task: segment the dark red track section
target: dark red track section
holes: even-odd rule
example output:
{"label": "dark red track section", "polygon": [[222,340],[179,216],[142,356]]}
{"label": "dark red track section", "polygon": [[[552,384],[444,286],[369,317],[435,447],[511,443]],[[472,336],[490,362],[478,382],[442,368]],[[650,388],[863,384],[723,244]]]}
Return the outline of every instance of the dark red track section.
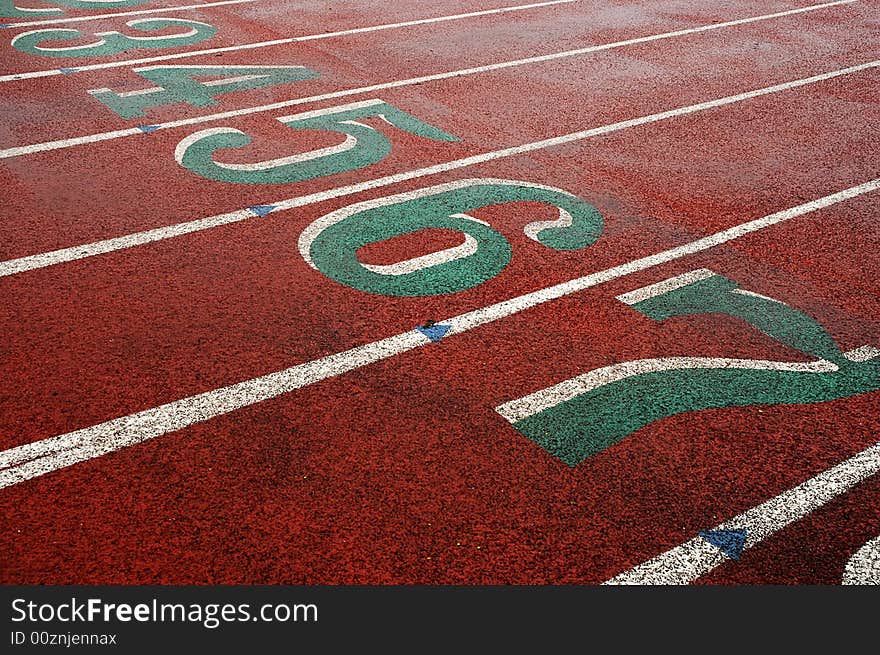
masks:
{"label": "dark red track section", "polygon": [[[568,467],[525,438],[494,411],[495,406],[614,362],[671,355],[789,360],[798,355],[744,324],[721,316],[697,316],[655,323],[614,297],[689,270],[707,268],[810,314],[847,350],[880,343],[880,233],[876,191],[668,264],[609,282],[259,404],[0,490],[4,509],[0,537],[0,582],[11,583],[596,584],[659,554],[871,447],[880,435],[880,391],[817,405],[728,408],[683,414],[652,424],[578,466]],[[306,362],[629,261],[880,177],[878,68],[758,98],[237,223],[0,279],[0,449],[10,449]],[[4,261],[264,204],[863,64],[877,58],[878,9],[867,1],[611,50],[11,158],[0,161],[0,254]],[[143,119],[123,120],[89,97],[88,88],[131,90],[148,85],[126,67],[0,83],[4,112],[0,149],[86,135],[533,56],[795,8],[791,2],[696,3],[685,13],[677,3],[657,1],[610,9],[604,3],[584,2],[177,61],[183,64],[302,64],[321,73],[316,80],[226,95],[211,109],[168,104]],[[411,299],[369,295],[333,282],[307,265],[296,250],[299,234],[312,220],[348,204],[465,178],[505,178],[549,185],[577,194],[600,209],[606,224],[598,244],[582,252],[558,253],[525,238],[523,225],[555,213],[534,203],[487,207],[473,214],[497,227],[513,245],[513,262],[494,280],[455,295]],[[392,155],[371,167],[298,184],[240,185],[204,180],[174,162],[177,142],[201,128],[230,126],[256,136],[236,161],[267,159],[337,142],[319,134],[295,140],[274,117],[378,97],[461,138],[456,144],[427,141],[365,119],[392,139]],[[880,532],[880,497],[876,476],[700,579],[701,584],[837,584],[851,555]],[[180,13],[219,27],[216,38],[188,49],[217,47],[486,9],[485,3],[320,2],[303,14],[271,0]],[[0,31],[3,74],[90,63],[35,57],[9,48],[8,29]],[[434,241],[373,248],[375,263],[389,263],[456,243],[437,233]],[[119,28],[121,18],[68,24],[96,31]]]}

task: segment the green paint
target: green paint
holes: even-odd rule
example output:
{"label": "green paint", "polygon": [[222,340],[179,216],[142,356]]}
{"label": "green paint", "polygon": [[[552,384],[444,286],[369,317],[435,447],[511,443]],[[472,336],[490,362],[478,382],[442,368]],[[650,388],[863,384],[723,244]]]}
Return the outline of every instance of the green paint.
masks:
{"label": "green paint", "polygon": [[672,317],[699,314],[722,314],[740,319],[783,344],[809,355],[837,363],[846,361],[832,338],[822,326],[806,314],[774,299],[731,292],[739,288],[738,283],[719,275],[714,275],[636,304],[632,307],[649,318],[659,321]]}
{"label": "green paint", "polygon": [[[507,266],[511,258],[511,247],[506,238],[489,226],[464,218],[452,216],[492,205],[522,201],[541,202],[563,209],[572,215],[573,223],[570,228],[549,228],[548,247],[570,250],[584,248],[595,242],[601,233],[602,217],[592,206],[571,194],[522,182],[507,184],[476,182],[470,185],[358,211],[327,227],[316,236],[309,249],[311,261],[325,275],[342,284],[368,293],[395,296],[423,296],[454,293],[471,288],[493,278]],[[431,228],[451,229],[475,238],[478,245],[476,252],[470,255],[400,275],[381,274],[367,269],[357,259],[357,251],[366,245]]]}
{"label": "green paint", "polygon": [[384,134],[366,125],[342,122],[381,115],[393,126],[411,134],[439,141],[458,141],[455,137],[384,102],[354,109],[337,111],[321,116],[299,119],[280,119],[284,124],[295,130],[317,130],[335,132],[355,138],[357,142],[352,148],[298,161],[245,170],[229,168],[215,162],[212,156],[219,150],[244,147],[252,141],[245,133],[236,131],[219,134],[209,134],[189,144],[178,160],[183,167],[210,180],[248,184],[285,184],[304,181],[366,167],[382,160],[391,152],[391,143]]}
{"label": "green paint", "polygon": [[98,41],[91,44],[57,49],[48,49],[40,44],[79,40],[88,36],[75,29],[48,29],[22,34],[14,38],[12,42],[13,47],[24,53],[53,57],[73,58],[111,55],[135,49],[159,49],[191,45],[208,39],[216,33],[216,28],[202,23],[180,19],[147,19],[127,23],[132,29],[143,32],[153,32],[175,27],[185,27],[194,30],[193,34],[168,35],[160,38],[150,37],[134,37],[115,32],[109,32],[101,35]]}
{"label": "green paint", "polygon": [[456,137],[424,122],[386,103],[379,103],[354,109],[337,111],[316,117],[297,119],[281,119],[284,124],[295,130],[312,130],[336,132],[357,139],[354,147],[314,158],[247,170],[231,169],[215,162],[212,157],[217,150],[240,148],[251,143],[251,137],[238,131],[207,135],[189,144],[178,161],[185,168],[207,179],[228,182],[258,184],[277,184],[299,182],[363,168],[381,161],[391,152],[391,143],[382,133],[366,125],[343,122],[381,115],[391,125],[411,134],[439,141],[458,141]]}
{"label": "green paint", "polygon": [[880,359],[853,363],[846,358],[823,327],[806,314],[774,300],[731,292],[738,288],[735,282],[717,275],[634,304],[634,309],[658,321],[677,316],[700,314],[724,314],[747,322],[775,340],[814,357],[832,362],[839,369],[832,372],[804,372],[731,369],[683,369],[644,373],[604,385],[514,423],[515,428],[567,464],[575,465],[655,421],[681,413],[706,409],[758,405],[819,403],[880,390]]}
{"label": "green paint", "polygon": [[[206,107],[217,103],[216,97],[231,92],[269,87],[318,77],[318,73],[302,66],[275,67],[207,66],[196,67],[178,66],[162,66],[134,72],[159,87],[154,91],[132,95],[122,95],[110,90],[91,91],[91,95],[123,118],[144,117],[146,109],[176,103],[184,102],[196,107]],[[196,78],[236,78],[245,76],[257,76],[252,79],[230,81],[219,84],[207,85]]]}
{"label": "green paint", "polygon": [[514,423],[516,429],[568,465],[573,466],[622,440],[637,430],[654,422],[677,414],[706,409],[756,405],[817,403],[847,397],[880,389],[880,360],[861,363],[841,362],[839,371],[823,373],[722,369],[693,369],[648,373],[609,384]]}
{"label": "green paint", "polygon": [[144,5],[152,0],[107,0],[103,1],[91,0],[51,0],[50,4],[62,6],[75,9],[113,9]]}
{"label": "green paint", "polygon": [[[109,0],[102,2],[79,0],[53,0],[46,4],[77,9],[114,9],[142,5],[151,0]],[[29,11],[16,6],[16,0],[0,0],[0,16],[4,17],[27,18],[35,18],[66,13],[60,9],[54,8],[36,8]]]}
{"label": "green paint", "polygon": [[61,9],[53,8],[40,9],[37,11],[25,11],[18,8],[15,4],[15,0],[0,0],[0,16],[4,17],[25,18],[38,18],[46,16],[58,15],[64,13]]}

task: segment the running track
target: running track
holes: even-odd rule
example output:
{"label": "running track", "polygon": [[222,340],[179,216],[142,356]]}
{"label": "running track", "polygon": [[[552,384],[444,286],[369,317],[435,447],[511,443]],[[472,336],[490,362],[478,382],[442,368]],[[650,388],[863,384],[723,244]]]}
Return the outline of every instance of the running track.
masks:
{"label": "running track", "polygon": [[[880,152],[880,10],[868,0],[823,3],[558,0],[515,5],[483,0],[302,2],[275,0],[116,2],[99,11],[19,0],[1,7],[0,160],[3,218],[0,224],[0,498],[0,581],[7,583],[533,584],[564,583],[826,584],[880,582]],[[98,100],[112,96],[156,101],[125,117]],[[300,121],[334,119],[357,140]],[[112,32],[155,38],[113,48]],[[254,87],[254,76],[281,70],[288,79]],[[168,70],[176,92],[143,75]],[[224,80],[247,87],[204,96]],[[419,121],[404,130],[396,108]],[[349,153],[367,153],[357,166],[344,164]],[[229,146],[234,130],[251,139]],[[696,305],[675,305],[693,290]]]}

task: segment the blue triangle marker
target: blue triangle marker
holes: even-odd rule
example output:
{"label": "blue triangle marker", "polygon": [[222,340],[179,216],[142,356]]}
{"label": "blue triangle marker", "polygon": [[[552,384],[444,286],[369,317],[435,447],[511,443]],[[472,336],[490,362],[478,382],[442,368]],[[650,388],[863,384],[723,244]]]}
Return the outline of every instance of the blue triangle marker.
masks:
{"label": "blue triangle marker", "polygon": [[247,208],[259,217],[264,217],[277,207],[273,205],[255,205]]}
{"label": "blue triangle marker", "polygon": [[453,326],[440,324],[433,324],[427,327],[423,326],[416,326],[416,329],[426,336],[429,339],[433,342],[439,342],[451,328]]}
{"label": "blue triangle marker", "polygon": [[69,74],[77,72],[79,70],[76,68],[60,68],[59,71],[63,74]]}
{"label": "blue triangle marker", "polygon": [[729,557],[735,560],[739,560],[742,554],[747,536],[747,529],[736,529],[734,530],[722,530],[700,531],[699,536],[712,545],[716,547]]}
{"label": "blue triangle marker", "polygon": [[159,129],[159,125],[143,125],[138,127],[143,133],[148,134],[154,132]]}

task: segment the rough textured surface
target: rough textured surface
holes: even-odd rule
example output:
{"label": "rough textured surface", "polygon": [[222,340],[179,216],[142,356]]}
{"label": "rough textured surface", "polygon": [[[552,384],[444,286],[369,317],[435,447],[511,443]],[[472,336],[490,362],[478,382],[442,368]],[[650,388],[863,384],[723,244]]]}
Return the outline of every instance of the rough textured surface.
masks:
{"label": "rough textured surface", "polygon": [[[564,464],[517,431],[494,408],[596,368],[630,360],[680,356],[805,361],[805,357],[737,319],[718,314],[650,320],[615,297],[690,270],[708,268],[755,292],[786,302],[820,323],[842,351],[880,343],[880,191],[872,191],[694,255],[595,286],[425,345],[175,432],[0,489],[0,583],[600,583],[782,493],[880,441],[880,391],[813,405],[730,407],[680,414],[652,423],[575,466]],[[880,177],[879,68],[712,109],[266,215],[184,236],[0,278],[0,449],[11,449],[331,355],[665,250]],[[0,259],[7,260],[275,202],[862,64],[878,58],[880,10],[866,1],[711,31],[519,66],[0,160]],[[180,65],[302,65],[321,73],[316,79],[223,95],[209,108],[175,104],[150,109],[146,118],[124,120],[93,99],[88,89],[135,90],[149,85],[127,66],[0,83],[0,149],[153,124],[772,13],[804,6],[790,2],[584,2],[177,60]],[[421,297],[374,296],[333,282],[307,264],[297,250],[298,235],[314,220],[346,205],[466,178],[506,178],[555,187],[578,195],[601,212],[605,229],[595,245],[575,252],[552,250],[526,236],[525,224],[558,219],[555,208],[528,201],[470,211],[509,240],[513,258],[496,278],[456,294]],[[294,184],[236,184],[203,179],[175,163],[177,142],[198,130],[230,126],[255,137],[252,145],[216,157],[227,162],[266,160],[340,143],[338,133],[292,132],[274,118],[376,97],[461,139],[434,142],[391,127],[375,116],[362,120],[389,137],[392,153],[369,167]],[[699,584],[838,584],[851,557],[880,532],[880,489],[876,475],[698,579]],[[501,7],[504,2],[259,1],[167,15],[214,24],[218,35],[189,49],[220,47]],[[459,245],[458,233],[438,230],[366,246],[360,261],[385,265]],[[43,58],[11,49],[11,28],[0,30],[1,75],[95,63],[98,59]],[[95,32],[122,28],[122,18],[56,25]],[[108,61],[162,54],[152,49],[99,58]]]}

